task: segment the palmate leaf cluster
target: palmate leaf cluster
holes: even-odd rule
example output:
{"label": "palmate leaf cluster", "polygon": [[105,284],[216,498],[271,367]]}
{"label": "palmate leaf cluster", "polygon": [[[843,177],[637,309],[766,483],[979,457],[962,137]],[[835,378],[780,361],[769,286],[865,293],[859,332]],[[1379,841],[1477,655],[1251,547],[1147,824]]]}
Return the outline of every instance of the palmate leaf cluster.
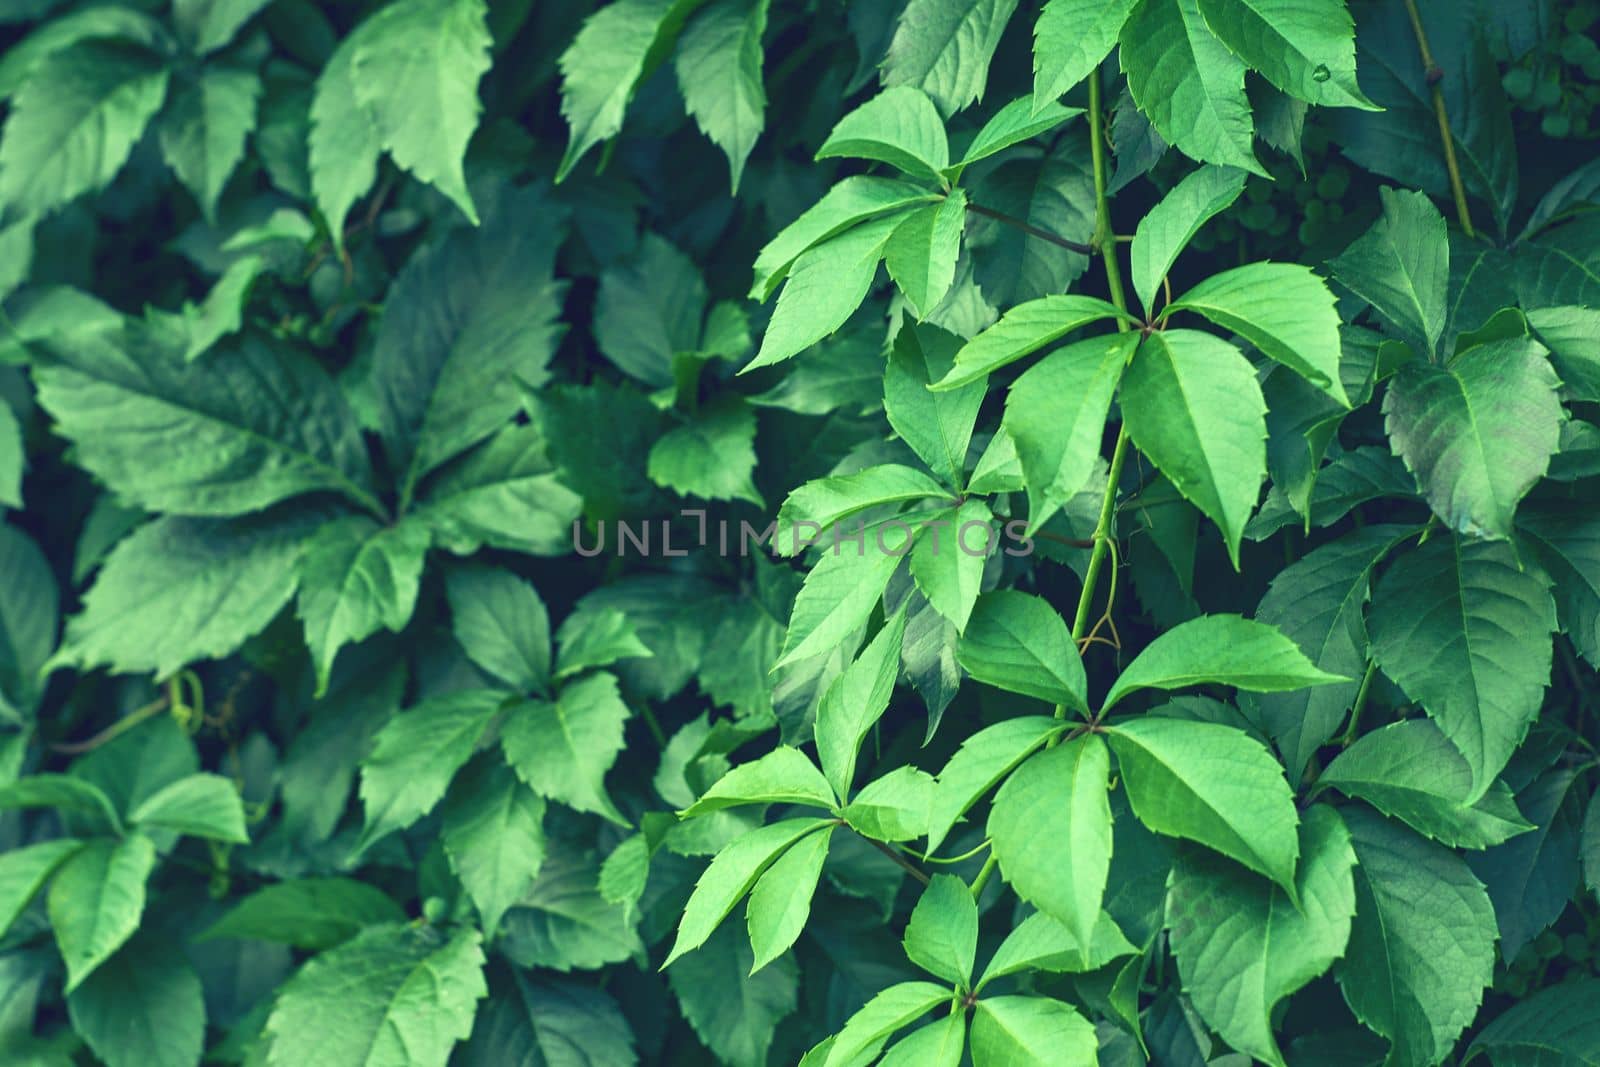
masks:
{"label": "palmate leaf cluster", "polygon": [[1583,137],[1552,142],[1514,113],[1506,89],[1600,19],[1590,3],[1360,0],[361,0],[14,1],[0,25],[0,1063],[132,1067],[474,1067],[478,1065],[1381,1065],[1600,1064],[1600,168]]}

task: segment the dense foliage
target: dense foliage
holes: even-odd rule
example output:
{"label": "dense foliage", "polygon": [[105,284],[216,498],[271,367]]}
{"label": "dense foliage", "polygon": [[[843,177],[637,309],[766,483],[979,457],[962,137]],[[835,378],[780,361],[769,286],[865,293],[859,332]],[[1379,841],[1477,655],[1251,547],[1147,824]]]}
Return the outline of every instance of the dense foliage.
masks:
{"label": "dense foliage", "polygon": [[675,1064],[948,1066],[1600,1064],[1600,673],[1600,55],[1592,0],[494,0],[5,0],[0,79],[0,1063],[393,1067]]}

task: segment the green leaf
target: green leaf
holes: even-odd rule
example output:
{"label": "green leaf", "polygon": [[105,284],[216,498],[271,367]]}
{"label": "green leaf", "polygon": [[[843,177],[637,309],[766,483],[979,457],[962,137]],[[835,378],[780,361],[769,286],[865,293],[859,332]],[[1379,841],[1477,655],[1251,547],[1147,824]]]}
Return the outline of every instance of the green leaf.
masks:
{"label": "green leaf", "polygon": [[898,224],[885,246],[885,266],[919,319],[926,319],[943,301],[954,281],[967,212],[966,193],[957,187],[940,203],[915,208]]}
{"label": "green leaf", "polygon": [[926,834],[935,782],[930,775],[914,767],[900,766],[865,786],[839,813],[854,830],[871,839],[888,842],[908,841]]}
{"label": "green leaf", "polygon": [[819,818],[794,818],[765,826],[735,839],[721,850],[702,874],[684,909],[673,948],[662,968],[668,967],[681,956],[703,945],[737,903],[750,891],[760,877],[782,853],[805,836],[826,826],[837,825],[832,820]]}
{"label": "green leaf", "polygon": [[177,331],[149,327],[134,321],[124,328],[76,332],[58,342],[46,342],[34,375],[40,401],[55,420],[58,430],[74,443],[76,460],[128,504],[187,515],[229,516],[254,511],[299,494],[329,490],[376,511],[368,460],[355,417],[324,370],[308,355],[254,335],[202,362],[186,361],[187,337]]}
{"label": "green leaf", "polygon": [[828,687],[817,710],[815,736],[818,757],[827,780],[838,797],[847,799],[854,782],[859,748],[869,732],[887,709],[899,670],[907,619],[906,611],[896,611],[863,651]]}
{"label": "green leaf", "polygon": [[1172,947],[1185,988],[1201,1016],[1235,1049],[1279,1067],[1285,1063],[1271,1021],[1275,1005],[1327,970],[1344,953],[1357,903],[1351,871],[1355,862],[1348,831],[1332,807],[1316,806],[1308,811],[1301,829],[1301,860],[1296,880],[1298,907],[1274,885],[1257,880],[1219,857],[1196,850],[1181,853],[1171,879],[1167,903],[1167,919]]}
{"label": "green leaf", "polygon": [[950,181],[957,181],[967,166],[1052,130],[1082,113],[1082,109],[1064,107],[1051,100],[1037,105],[1027,97],[1020,97],[1000,109],[975,135],[958,163],[943,172]]}
{"label": "green leaf", "polygon": [[1099,458],[1110,404],[1130,358],[1140,342],[1137,332],[1105,334],[1072,343],[1050,354],[1019,376],[1008,391],[1002,426],[1014,443],[1029,495],[1029,530],[1036,531],[1061,507],[1086,486]]}
{"label": "green leaf", "polygon": [[369,927],[403,922],[406,916],[388,895],[369,885],[342,876],[285,881],[262,887],[237,903],[219,919],[196,936],[199,941],[221,938],[253,939],[284,944],[306,950],[323,951],[349,940]]}
{"label": "green leaf", "polygon": [[988,835],[1001,872],[1019,896],[1062,924],[1080,946],[1091,945],[1100,916],[1112,857],[1112,815],[1108,799],[1110,758],[1104,742],[1096,735],[1086,733],[1031,757],[1012,773],[995,796],[988,822]]}
{"label": "green leaf", "polygon": [[1371,229],[1329,264],[1336,279],[1368,304],[1400,337],[1431,358],[1437,355],[1447,313],[1446,292],[1449,275],[1449,247],[1444,219],[1424,193],[1380,188],[1383,214]]}
{"label": "green leaf", "polygon": [[943,121],[929,96],[920,89],[900,84],[884,90],[840,119],[816,155],[816,159],[843,157],[885,162],[912,176],[936,179],[949,164],[949,151]]}
{"label": "green leaf", "polygon": [[372,374],[386,450],[401,478],[402,502],[409,502],[421,478],[447,460],[501,430],[523,406],[523,390],[538,387],[548,379],[547,364],[564,329],[557,321],[565,285],[551,278],[563,215],[536,189],[510,194],[486,209],[483,228],[455,230],[439,244],[413,257],[391,286],[373,354]]}
{"label": "green leaf", "polygon": [[977,1003],[971,1026],[971,1051],[974,1067],[1040,1067],[1052,1063],[1097,1063],[1098,1040],[1093,1025],[1068,1004],[1038,996],[1003,996],[985,998]]}
{"label": "green leaf", "polygon": [[885,86],[913,85],[925,90],[946,116],[956,113],[982,97],[992,56],[1016,6],[1016,0],[912,0],[900,16],[883,65],[883,78]]}
{"label": "green leaf", "polygon": [[[998,541],[995,519],[984,500],[970,499],[951,513],[949,519],[931,518],[925,521],[912,552],[909,567],[918,588],[938,613],[953,624],[958,633],[965,629],[981,587],[987,557],[995,552]],[[973,539],[972,527],[983,530],[981,539]]]}
{"label": "green leaf", "polygon": [[546,804],[493,756],[470,769],[444,799],[442,844],[456,873],[479,913],[484,936],[493,939],[504,913],[523,898],[543,864],[545,852],[544,816]]}
{"label": "green leaf", "polygon": [[1027,970],[1040,970],[1050,972],[1084,973],[1098,969],[1117,958],[1136,954],[1137,950],[1127,939],[1110,915],[1102,910],[1096,921],[1091,941],[1086,944],[1078,940],[1063,924],[1043,913],[1030,915],[1015,927],[995,952],[978,983],[979,990],[992,980]]}
{"label": "green leaf", "polygon": [[0,402],[0,509],[10,508],[19,509],[23,507],[22,492],[22,482],[26,461],[22,427],[9,403]]}
{"label": "green leaf", "polygon": [[1044,599],[1015,590],[997,590],[980,597],[956,652],[960,663],[973,678],[984,683],[1084,712],[1088,711],[1087,682],[1079,653],[1061,616]]}
{"label": "green leaf", "polygon": [[744,401],[730,398],[702,408],[687,423],[672,430],[657,440],[649,452],[647,472],[652,481],[681,495],[713,500],[744,500],[761,507],[762,499],[751,480],[757,459],[754,446],[757,427],[753,410]]}
{"label": "green leaf", "polygon": [[1291,783],[1296,783],[1318,748],[1334,735],[1360,688],[1356,680],[1366,668],[1368,639],[1364,619],[1372,571],[1394,548],[1417,532],[1411,527],[1379,526],[1357,531],[1309,553],[1277,574],[1255,613],[1257,621],[1273,627],[1295,642],[1317,668],[1352,680],[1312,688],[1261,695],[1255,699],[1264,726],[1280,748]]}
{"label": "green leaf", "polygon": [[1550,356],[1567,395],[1574,399],[1590,402],[1600,402],[1600,359],[1593,347],[1594,338],[1600,334],[1600,311],[1591,308],[1566,306],[1531,309],[1526,312],[1527,321],[1550,350]]}
{"label": "green leaf", "polygon": [[857,631],[869,618],[910,545],[910,536],[890,533],[890,527],[907,525],[895,519],[866,528],[860,547],[843,537],[823,553],[810,572],[795,600],[778,667],[813,656],[835,646]]}
{"label": "green leaf", "polygon": [[13,213],[43,216],[83,194],[104,189],[120,171],[153,116],[160,109],[167,92],[168,71],[158,55],[129,43],[87,40],[74,43],[40,60],[13,99],[0,144],[0,199]]}
{"label": "green leaf", "polygon": [[[265,1061],[271,1067],[325,1063],[367,1067],[405,1064],[409,1067],[443,1067],[455,1045],[469,1035],[477,1001],[486,995],[480,934],[467,928],[446,939],[438,930],[406,926],[373,927],[352,940],[311,959],[281,987],[263,1033],[270,1042]],[[338,1012],[330,1014],[330,1004],[338,1004]]]}
{"label": "green leaf", "polygon": [[457,643],[474,663],[520,692],[544,692],[549,684],[551,667],[551,641],[549,620],[545,605],[533,585],[509,571],[469,562],[445,570],[445,585],[451,611],[451,627]]}
{"label": "green leaf", "polygon": [[393,0],[364,24],[351,61],[350,82],[360,105],[369,113],[382,145],[398,165],[450,198],[475,225],[479,220],[463,174],[463,159],[481,109],[477,96],[477,82],[489,68],[490,37],[485,21],[487,8],[483,0]]}
{"label": "green leaf", "polygon": [[879,1062],[879,1067],[959,1067],[966,1044],[966,1017],[964,1013],[954,1012],[940,1020],[929,1024],[913,1032],[892,1046]]}
{"label": "green leaf", "polygon": [[232,41],[242,26],[269,4],[271,0],[173,0],[173,16],[180,34],[195,52],[202,54],[218,50]]}
{"label": "green leaf", "polygon": [[756,882],[751,890],[747,907],[747,925],[754,958],[749,974],[754,974],[776,960],[792,946],[803,930],[810,915],[812,902],[828,852],[834,827],[830,826],[819,832],[803,837],[779,857]]}
{"label": "green leaf", "polygon": [[686,17],[698,4],[691,0],[620,0],[593,13],[560,57],[562,112],[570,127],[570,138],[556,175],[557,182],[564,180],[588,149],[618,133],[637,85],[662,62]]}
{"label": "green leaf", "polygon": [[0,811],[40,808],[52,808],[86,816],[94,821],[96,828],[122,833],[122,823],[110,799],[98,785],[82,778],[67,774],[45,773],[21,777],[0,787]]}
{"label": "green leaf", "polygon": [[[832,533],[835,526],[846,519],[880,505],[932,498],[947,498],[949,493],[920,470],[898,464],[880,464],[850,473],[810,481],[792,491],[780,509],[771,547],[780,556],[798,555],[810,539]],[[800,526],[813,527],[809,533],[801,534]]]}
{"label": "green leaf", "polygon": [[1296,859],[1299,853],[1296,807],[1280,766],[1265,748],[1238,729],[1211,723],[1145,716],[1107,729],[1107,738],[1117,758],[1132,809],[1139,820],[1155,832],[1196,841],[1264,874],[1293,894]]}
{"label": "green leaf", "polygon": [[318,78],[309,114],[308,157],[309,181],[316,205],[323,217],[336,248],[342,249],[347,215],[354,203],[369,191],[375,180],[383,142],[375,118],[358,97],[355,85],[355,57],[363,38],[373,32],[375,22],[369,19],[348,35],[328,59]]}
{"label": "green leaf", "polygon": [[73,1029],[108,1067],[190,1067],[199,1062],[204,1044],[206,1015],[202,983],[178,944],[147,934],[139,935],[103,963],[65,998]]}
{"label": "green leaf", "polygon": [[466,555],[485,545],[536,555],[565,555],[573,550],[572,527],[582,508],[583,500],[560,480],[547,455],[543,433],[535,424],[508,426],[431,481],[424,501],[415,513],[433,529],[436,543],[458,554]]}
{"label": "green leaf", "polygon": [[1377,583],[1368,620],[1374,659],[1411,700],[1418,701],[1462,754],[1473,772],[1473,789],[1465,799],[1470,804],[1482,797],[1522,740],[1540,708],[1550,675],[1556,614],[1548,577],[1504,543],[1469,542],[1455,536],[1439,536],[1399,559]]}
{"label": "green leaf", "polygon": [[865,299],[875,278],[884,247],[901,218],[899,214],[871,220],[806,249],[795,258],[756,357],[743,368],[744,372],[786,360],[833,334],[847,321]]}
{"label": "green leaf", "polygon": [[1073,294],[1040,297],[1012,307],[996,324],[963,345],[956,355],[953,368],[934,384],[937,390],[957,389],[982,378],[990,373],[1066,336],[1073,331],[1098,320],[1122,316],[1115,307],[1097,298]]}
{"label": "green leaf", "polygon": [[137,930],[145,904],[147,879],[156,862],[156,849],[149,838],[137,833],[121,839],[95,838],[66,860],[56,872],[47,896],[47,908],[55,939],[67,969],[66,991],[69,995],[126,941]]}
{"label": "green leaf", "polygon": [[829,190],[820,200],[783,229],[764,246],[755,263],[753,284],[749,294],[752,299],[766,300],[775,292],[801,256],[814,247],[872,218],[940,200],[940,196],[918,184],[861,174],[843,179]]}
{"label": "green leaf", "polygon": [[1600,994],[1600,982],[1592,978],[1580,978],[1547,987],[1531,994],[1502,1013],[1480,1031],[1463,1058],[1462,1063],[1470,1062],[1478,1053],[1486,1051],[1494,1064],[1540,1063],[1567,1063],[1589,1065],[1600,1062],[1600,1019],[1588,1008]]}
{"label": "green leaf", "polygon": [[1484,848],[1498,844],[1534,828],[1522,816],[1508,788],[1499,782],[1474,803],[1467,802],[1473,791],[1473,774],[1467,762],[1431,720],[1415,719],[1394,723],[1360,737],[1328,765],[1316,782],[1316,789],[1333,788],[1353,798],[1364,800],[1386,815],[1400,819],[1425,836],[1454,848]]}
{"label": "green leaf", "polygon": [[1215,274],[1175,300],[1171,308],[1194,311],[1244,338],[1269,358],[1293,370],[1348,408],[1351,404],[1340,378],[1340,321],[1332,291],[1309,268],[1293,264],[1257,263]]}
{"label": "green leaf", "polygon": [[[63,14],[40,25],[0,57],[0,96],[12,97],[46,59],[81,41],[118,41],[143,45],[155,52],[168,53],[176,46],[162,22],[141,10],[119,6],[92,6]],[[34,12],[41,14],[55,4],[50,0],[33,0]],[[24,13],[29,6],[26,2],[8,9],[8,15],[15,13],[24,18],[33,17]]]}
{"label": "green leaf", "polygon": [[172,830],[180,834],[203,837],[218,841],[245,844],[249,842],[244,809],[239,789],[232,780],[216,774],[203,773],[190,775],[173,782],[142,801],[129,814],[129,822],[142,827]]}
{"label": "green leaf", "polygon": [[84,847],[84,841],[74,838],[58,838],[10,849],[0,855],[0,936],[4,936],[54,872],[67,860]]}
{"label": "green leaf", "polygon": [[962,988],[970,987],[978,939],[978,907],[965,882],[952,875],[940,874],[933,877],[914,908],[907,926],[904,941],[907,957],[919,967]]}
{"label": "green leaf", "polygon": [[586,610],[579,608],[563,622],[557,634],[559,648],[555,678],[560,679],[570,677],[590,668],[608,666],[620,660],[653,655],[652,650],[642,642],[633,623],[623,611],[613,608]]}
{"label": "green leaf", "polygon": [[1575,789],[1577,773],[1572,768],[1553,768],[1518,793],[1517,803],[1535,828],[1468,858],[1468,864],[1485,885],[1495,909],[1501,959],[1511,961],[1561,917],[1580,885],[1580,810]]}
{"label": "green leaf", "polygon": [[953,391],[931,392],[927,386],[947,375],[960,342],[957,337],[933,325],[914,326],[904,325],[895,340],[884,379],[884,409],[891,426],[923,461],[949,485],[959,486],[963,480],[972,433],[984,393],[983,387],[978,383]]}
{"label": "green leaf", "polygon": [[1239,58],[1284,92],[1318,106],[1379,110],[1363,94],[1357,83],[1354,23],[1341,0],[1198,0],[1207,27]]}
{"label": "green leaf", "polygon": [[1120,61],[1133,99],[1166,141],[1198,161],[1237,167],[1265,175],[1252,150],[1253,126],[1249,103],[1244,91],[1245,64],[1206,28],[1196,0],[1139,0],[1120,30]]}
{"label": "green leaf", "polygon": [[186,301],[176,314],[170,316],[148,308],[146,314],[150,318],[159,317],[188,336],[184,354],[185,361],[192,362],[212,349],[218,342],[241,331],[245,324],[245,314],[252,288],[268,266],[260,256],[247,255],[234,260],[216,281],[202,302],[198,304]]}
{"label": "green leaf", "polygon": [[595,296],[593,325],[595,341],[606,358],[630,376],[656,389],[675,387],[674,358],[700,348],[702,320],[707,300],[706,284],[696,264],[673,244],[651,233],[645,233],[633,255],[601,272],[599,289]]}
{"label": "green leaf", "polygon": [[1184,495],[1219,526],[1237,569],[1239,542],[1266,473],[1266,409],[1253,367],[1234,346],[1211,335],[1189,330],[1166,330],[1144,338],[1125,373],[1120,402],[1130,439]]}
{"label": "green leaf", "polygon": [[289,514],[282,517],[220,521],[167,517],[145,524],[117,544],[103,564],[80,613],[68,621],[66,636],[54,661],[86,668],[107,665],[119,672],[153,673],[164,679],[189,663],[226,656],[269,624],[294,594],[307,517]]}
{"label": "green leaf", "polygon": [[163,156],[186,187],[193,193],[207,219],[215,219],[218,198],[245,154],[245,139],[256,127],[257,105],[263,89],[261,78],[251,70],[220,65],[206,67],[195,79],[180,78],[173,87],[171,98],[158,121],[158,134]]}
{"label": "green leaf", "polygon": [[1446,369],[1416,362],[1401,369],[1390,385],[1384,404],[1387,430],[1396,453],[1402,457],[1437,515],[1452,529],[1476,536],[1509,538],[1517,504],[1544,475],[1558,446],[1565,414],[1557,393],[1559,383],[1541,345],[1528,338],[1479,344],[1453,360]]}
{"label": "green leaf", "polygon": [[777,803],[808,805],[831,810],[836,802],[833,790],[811,759],[795,748],[780,746],[761,758],[734,768],[720,778],[679,816],[687,818],[740,805]]}
{"label": "green leaf", "polygon": [[949,987],[924,981],[908,981],[889,986],[876,994],[848,1020],[842,1030],[836,1035],[823,1067],[845,1067],[870,1061],[896,1031],[920,1018],[939,1005],[949,1002],[952,993]]}
{"label": "green leaf", "polygon": [[565,804],[577,810],[599,814],[619,824],[628,825],[605,791],[604,778],[623,747],[623,727],[632,714],[619,693],[616,677],[602,671],[566,684],[555,701],[524,701],[512,707],[501,727],[501,742],[508,760],[519,776],[539,795]]}
{"label": "green leaf", "polygon": [[1247,174],[1236,167],[1204,166],[1189,174],[1169,191],[1139,222],[1130,249],[1130,267],[1133,286],[1148,314],[1154,314],[1157,292],[1178,257],[1206,222],[1232,205],[1243,191]]}
{"label": "green leaf", "polygon": [[0,619],[0,718],[13,718],[31,710],[43,686],[40,671],[55,647],[59,623],[59,595],[54,574],[44,555],[28,536],[9,524],[0,524]]}
{"label": "green leaf", "polygon": [[731,191],[736,194],[747,158],[762,131],[767,100],[764,89],[762,39],[767,24],[768,0],[715,0],[696,13],[685,26],[675,54],[677,81],[687,109],[703,133],[722,149],[729,161]]}
{"label": "green leaf", "polygon": [[1119,34],[1135,5],[1135,0],[1048,0],[1035,23],[1033,48],[1034,64],[1033,109],[1037,112],[1096,71],[1118,41]]}
{"label": "green leaf", "polygon": [[1591,797],[1588,806],[1580,839],[1580,850],[1585,881],[1590,891],[1600,897],[1600,804],[1595,797]]}
{"label": "green leaf", "polygon": [[297,614],[303,622],[317,677],[316,696],[324,695],[336,655],[346,645],[361,641],[382,627],[397,633],[406,626],[413,613],[430,536],[426,524],[405,518],[397,524],[385,526],[363,516],[346,516],[324,525],[309,540],[299,564]]}
{"label": "green leaf", "polygon": [[1555,581],[1554,589],[1560,624],[1578,652],[1592,664],[1600,664],[1600,518],[1589,508],[1580,506],[1565,510],[1551,510],[1523,513],[1518,527],[1537,550],[1539,557]]}
{"label": "green leaf", "polygon": [[362,839],[368,844],[395,830],[403,829],[431,811],[443,798],[457,770],[472,756],[488,725],[503,705],[507,695],[497,690],[468,689],[431,698],[394,717],[376,736],[374,748],[362,763],[360,793],[367,817]]}
{"label": "green leaf", "polygon": [[1440,1062],[1475,1015],[1494,968],[1495,915],[1486,892],[1463,861],[1448,851],[1370,813],[1352,809],[1345,814],[1356,855],[1356,914],[1348,947],[1336,974],[1348,1004],[1360,1022],[1390,1041],[1389,1063],[1422,1065]]}
{"label": "green leaf", "polygon": [[928,855],[935,853],[956,823],[982,796],[1010,773],[1013,769],[1050,738],[1066,730],[1068,724],[1047,716],[1026,716],[1003,721],[979,730],[966,739],[939,774],[930,805]]}
{"label": "green leaf", "polygon": [[1122,696],[1143,688],[1176,689],[1198,684],[1222,684],[1253,692],[1282,692],[1352,680],[1323,671],[1306,658],[1295,642],[1271,625],[1233,615],[1210,615],[1190,620],[1158,636],[1121,672],[1102,704],[1102,711],[1111,708]]}
{"label": "green leaf", "polygon": [[668,982],[684,1014],[699,1037],[716,1056],[716,1061],[734,1067],[763,1067],[769,1062],[768,1054],[781,1022],[793,1012],[798,1000],[799,970],[791,958],[784,958],[753,976],[751,972],[752,952],[735,929],[728,927],[718,933],[705,948],[679,963],[668,975]]}
{"label": "green leaf", "polygon": [[599,1067],[635,1064],[634,1035],[616,1002],[608,994],[575,981],[534,980],[515,972],[508,987],[498,987],[480,1010],[473,1027],[471,1040],[458,1053],[466,1067],[535,1067],[571,1062],[576,1067]]}
{"label": "green leaf", "polygon": [[570,846],[551,849],[534,884],[503,918],[497,946],[508,960],[520,967],[593,970],[628,958],[642,959],[644,949],[635,929],[636,918],[627,907],[608,902],[598,889],[600,867],[593,854]]}

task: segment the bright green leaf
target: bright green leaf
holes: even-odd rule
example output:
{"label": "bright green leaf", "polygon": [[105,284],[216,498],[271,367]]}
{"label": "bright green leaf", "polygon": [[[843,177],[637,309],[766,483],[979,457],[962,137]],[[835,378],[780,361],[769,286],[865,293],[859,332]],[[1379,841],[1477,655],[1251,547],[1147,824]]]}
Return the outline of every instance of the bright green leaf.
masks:
{"label": "bright green leaf", "polygon": [[988,834],[1002,874],[1020,897],[1063,925],[1079,945],[1091,945],[1100,916],[1112,857],[1112,815],[1108,800],[1110,758],[1104,742],[1097,735],[1085,734],[1033,756],[1012,773],[996,794],[988,822]]}
{"label": "bright green leaf", "polygon": [[1292,892],[1299,845],[1297,834],[1298,815],[1281,767],[1266,749],[1238,729],[1211,723],[1147,716],[1117,724],[1106,731],[1136,817],[1155,832],[1199,842],[1263,874]]}

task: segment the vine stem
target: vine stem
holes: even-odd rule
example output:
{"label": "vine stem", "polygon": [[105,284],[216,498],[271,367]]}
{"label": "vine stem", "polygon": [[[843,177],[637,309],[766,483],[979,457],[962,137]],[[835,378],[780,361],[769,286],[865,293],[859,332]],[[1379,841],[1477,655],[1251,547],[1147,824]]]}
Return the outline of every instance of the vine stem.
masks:
{"label": "vine stem", "polygon": [[[1089,79],[1091,143],[1096,204],[1095,242],[1104,262],[1108,287],[1114,305],[1126,314],[1127,306],[1109,215],[1101,90],[1097,71]],[[1110,465],[1107,484],[1093,537],[1094,541],[1072,627],[1072,637],[1075,643],[1082,639],[1087,628],[1098,579],[1108,551],[1117,493],[1128,449],[1125,423],[1119,430]],[[1127,319],[1119,317],[1116,323],[1118,331],[1125,332],[1129,328]],[[1058,717],[1064,714],[1064,709],[1058,708]]]}
{"label": "vine stem", "polygon": [[925,886],[929,885],[931,881],[930,877],[902,854],[899,850],[883,842],[862,835],[862,838],[893,861],[920,883]]}
{"label": "vine stem", "polygon": [[998,862],[996,855],[991,852],[971,886],[971,894],[974,900],[980,898],[988,880],[996,867]]}
{"label": "vine stem", "polygon": [[1353,703],[1350,720],[1345,733],[1340,741],[1340,748],[1346,748],[1356,739],[1361,717],[1365,707],[1377,667],[1376,661],[1370,658]]}
{"label": "vine stem", "polygon": [[107,743],[145,721],[163,712],[169,707],[170,699],[168,695],[163,695],[132,712],[98,733],[81,742],[51,744],[52,751],[70,754],[79,754],[90,751]]}
{"label": "vine stem", "polygon": [[[1091,148],[1096,204],[1096,228],[1091,244],[1100,251],[1105,264],[1108,286],[1113,303],[1123,312],[1127,313],[1127,304],[1115,249],[1116,241],[1110,218],[1107,190],[1104,120],[1098,69],[1089,78],[1089,105],[1091,132]],[[1118,317],[1117,329],[1124,332],[1129,328],[1126,319]]]}
{"label": "vine stem", "polygon": [[1418,45],[1440,132],[1451,189],[1460,225],[1468,237],[1475,236],[1449,121],[1448,112],[1441,85],[1443,74],[1431,51],[1416,0],[1404,0],[1405,5]]}
{"label": "vine stem", "polygon": [[975,214],[989,218],[1013,227],[1029,235],[1082,255],[1092,256],[1095,250],[1092,245],[1070,240],[1035,226],[1017,217],[968,201],[967,210]]}

